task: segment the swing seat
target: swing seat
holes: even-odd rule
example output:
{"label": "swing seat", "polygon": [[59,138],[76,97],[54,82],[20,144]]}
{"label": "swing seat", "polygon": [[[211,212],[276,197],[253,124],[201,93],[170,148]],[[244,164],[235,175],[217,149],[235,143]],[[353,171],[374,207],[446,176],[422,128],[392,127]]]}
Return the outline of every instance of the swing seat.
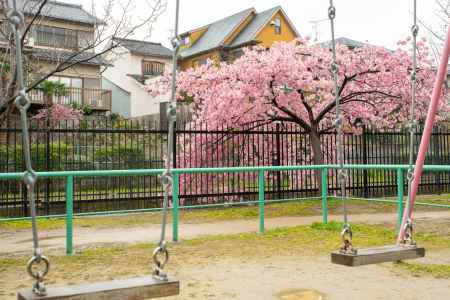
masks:
{"label": "swing seat", "polygon": [[29,289],[18,291],[18,300],[106,300],[140,300],[178,295],[179,293],[179,281],[169,279],[168,281],[161,281],[150,276],[120,280],[116,280],[105,282],[100,282],[88,284],[72,285],[60,287],[47,287],[47,296],[37,296]]}
{"label": "swing seat", "polygon": [[335,264],[350,266],[358,266],[388,262],[420,258],[425,256],[425,249],[421,247],[406,245],[390,245],[386,246],[372,248],[360,249],[359,248],[356,254],[341,253],[340,251],[331,252],[331,262]]}

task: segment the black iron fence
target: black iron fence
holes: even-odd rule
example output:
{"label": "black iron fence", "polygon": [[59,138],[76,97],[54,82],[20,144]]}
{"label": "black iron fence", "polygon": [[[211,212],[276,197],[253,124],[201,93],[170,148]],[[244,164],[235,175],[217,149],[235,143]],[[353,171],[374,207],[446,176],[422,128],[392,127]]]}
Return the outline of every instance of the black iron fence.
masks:
{"label": "black iron fence", "polygon": [[[102,119],[78,122],[71,122],[49,125],[33,121],[30,132],[32,143],[31,149],[34,168],[38,171],[162,168],[167,135],[166,131],[159,129],[158,123]],[[308,135],[292,124],[254,126],[241,130],[223,128],[219,130],[209,130],[206,125],[198,126],[186,125],[177,127],[175,147],[175,167],[214,167],[297,164],[312,164]],[[74,211],[81,212],[136,209],[160,207],[162,196],[159,179],[151,176],[90,178],[77,179],[75,183]],[[180,188],[182,205],[192,205],[257,199],[256,174],[233,174],[223,176],[198,174],[181,178]],[[345,134],[345,158],[347,163],[364,164],[406,164],[408,159],[408,134],[402,131],[381,133],[364,130],[361,135]],[[318,194],[318,185],[313,171],[301,172],[288,171],[269,174],[266,185],[266,196],[277,199],[312,196]],[[396,177],[393,172],[383,170],[365,171],[353,170],[347,185],[347,192],[351,195],[361,197],[395,196]],[[22,154],[20,128],[0,128],[0,172],[21,172],[24,168]],[[44,215],[64,213],[65,207],[64,181],[52,179],[41,179],[37,185],[38,214]],[[19,181],[4,181],[0,186],[0,217],[18,217],[29,215],[25,189]],[[445,128],[436,128],[433,134],[426,164],[450,164],[450,131]],[[419,191],[426,193],[449,193],[450,174],[425,174]],[[322,147],[326,162],[334,162],[335,133],[328,133],[321,136]],[[329,187],[331,192],[338,188],[334,174],[330,174]]]}

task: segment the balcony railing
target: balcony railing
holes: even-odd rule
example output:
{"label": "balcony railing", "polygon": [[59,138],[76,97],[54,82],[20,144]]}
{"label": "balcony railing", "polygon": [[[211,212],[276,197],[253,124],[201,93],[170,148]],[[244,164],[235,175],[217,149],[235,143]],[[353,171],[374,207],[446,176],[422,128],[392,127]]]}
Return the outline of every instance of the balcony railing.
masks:
{"label": "balcony railing", "polygon": [[[64,96],[52,96],[52,103],[56,103],[68,105],[76,104],[79,106],[88,106],[95,110],[104,110],[108,111],[111,110],[111,91],[102,89],[90,88],[79,88],[69,87],[71,88],[66,88],[66,92]],[[32,90],[29,94],[30,101],[35,104],[45,104],[45,100],[46,98],[42,90]]]}

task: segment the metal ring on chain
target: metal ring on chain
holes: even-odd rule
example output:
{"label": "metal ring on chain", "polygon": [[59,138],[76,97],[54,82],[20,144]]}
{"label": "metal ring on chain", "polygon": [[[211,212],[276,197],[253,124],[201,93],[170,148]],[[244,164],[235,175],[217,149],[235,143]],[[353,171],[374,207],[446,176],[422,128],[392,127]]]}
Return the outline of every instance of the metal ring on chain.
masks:
{"label": "metal ring on chain", "polygon": [[407,181],[410,182],[414,180],[414,170],[413,168],[409,168],[407,174]]}
{"label": "metal ring on chain", "polygon": [[336,14],[336,8],[334,6],[330,6],[328,10],[328,15],[331,20],[333,20],[335,18]]}
{"label": "metal ring on chain", "polygon": [[12,9],[6,14],[7,16],[7,18],[11,24],[14,28],[15,29],[23,24],[24,24],[24,16],[21,12],[16,9]]}
{"label": "metal ring on chain", "polygon": [[24,182],[27,187],[31,187],[35,185],[37,180],[37,175],[34,170],[28,170],[24,173],[23,180]]}
{"label": "metal ring on chain", "polygon": [[171,174],[169,172],[165,171],[160,177],[160,180],[165,190],[166,189],[173,185],[173,180]]}
{"label": "metal ring on chain", "polygon": [[357,250],[353,248],[352,240],[353,234],[351,228],[349,224],[344,224],[343,230],[341,232],[341,237],[343,244],[343,246],[340,251],[343,253],[356,254],[357,252]]}
{"label": "metal ring on chain", "polygon": [[167,117],[168,117],[170,121],[175,121],[176,119],[177,112],[176,111],[176,104],[174,103],[170,103],[170,104],[167,110]]}
{"label": "metal ring on chain", "polygon": [[414,24],[411,28],[412,35],[416,37],[418,34],[419,30],[419,26],[416,24]]}
{"label": "metal ring on chain", "polygon": [[20,90],[17,97],[15,99],[15,103],[19,110],[23,110],[26,111],[30,107],[31,103],[28,99],[25,90]]}
{"label": "metal ring on chain", "polygon": [[[169,259],[169,253],[164,242],[162,245],[158,246],[153,252],[153,256],[152,256],[155,266],[153,274],[154,277],[160,280],[167,281],[168,279],[167,274],[164,272],[164,268],[167,263]],[[159,259],[162,254],[162,260]]]}
{"label": "metal ring on chain", "polygon": [[338,172],[338,178],[340,183],[345,183],[348,178],[348,174],[347,170],[343,169],[339,169]]}
{"label": "metal ring on chain", "polygon": [[[28,261],[27,266],[27,272],[30,276],[38,281],[42,281],[44,277],[48,274],[50,266],[50,263],[47,257],[42,255],[38,256],[35,255]],[[36,272],[33,271],[33,266],[42,263],[44,263],[44,269]]]}

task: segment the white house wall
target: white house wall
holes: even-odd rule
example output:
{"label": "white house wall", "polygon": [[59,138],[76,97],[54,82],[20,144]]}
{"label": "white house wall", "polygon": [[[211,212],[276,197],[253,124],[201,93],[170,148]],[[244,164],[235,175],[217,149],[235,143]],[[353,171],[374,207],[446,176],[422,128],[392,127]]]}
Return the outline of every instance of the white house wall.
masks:
{"label": "white house wall", "polygon": [[[159,112],[160,103],[169,101],[169,96],[165,95],[156,97],[152,97],[150,94],[145,91],[142,85],[141,85],[135,80],[127,76],[132,82],[135,86],[135,91],[134,89],[132,93],[131,106],[131,113],[133,117],[138,117],[147,115],[152,114],[158,114]],[[141,74],[142,70],[141,67],[142,61],[144,57],[131,54],[130,58],[133,74]],[[147,60],[157,61],[165,64],[166,69],[171,67],[170,61],[166,59],[152,58],[144,58]]]}
{"label": "white house wall", "polygon": [[[142,62],[143,56],[138,56],[125,51],[122,49],[118,51],[121,53],[114,57],[114,67],[110,67],[104,72],[103,76],[126,91],[130,92],[130,118],[139,117],[152,114],[158,114],[160,103],[168,101],[169,97],[167,96],[163,96],[153,97],[144,90],[144,86],[139,83],[134,79],[126,74],[142,74]],[[162,62],[166,64],[166,69],[171,67],[170,61],[166,59],[152,58],[145,58],[145,59]],[[111,111],[120,114],[120,111]]]}

